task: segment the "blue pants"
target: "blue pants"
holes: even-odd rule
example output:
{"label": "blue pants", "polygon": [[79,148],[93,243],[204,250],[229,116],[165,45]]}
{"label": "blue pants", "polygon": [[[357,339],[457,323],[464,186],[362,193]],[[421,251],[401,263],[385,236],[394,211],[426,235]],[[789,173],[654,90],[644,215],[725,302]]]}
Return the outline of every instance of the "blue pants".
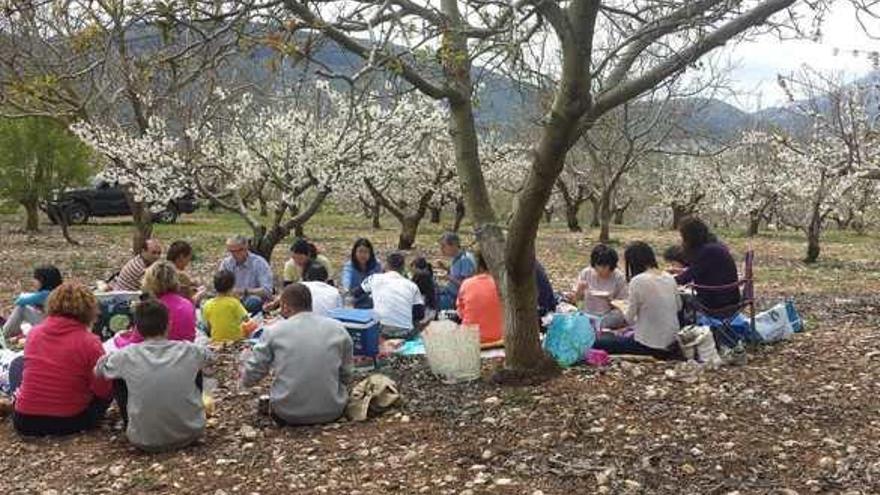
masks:
{"label": "blue pants", "polygon": [[248,296],[241,299],[242,303],[251,316],[261,312],[263,308],[263,300],[256,296]]}
{"label": "blue pants", "polygon": [[456,304],[457,294],[453,293],[449,287],[441,287],[437,292],[437,305],[439,310],[452,310],[456,309]]}

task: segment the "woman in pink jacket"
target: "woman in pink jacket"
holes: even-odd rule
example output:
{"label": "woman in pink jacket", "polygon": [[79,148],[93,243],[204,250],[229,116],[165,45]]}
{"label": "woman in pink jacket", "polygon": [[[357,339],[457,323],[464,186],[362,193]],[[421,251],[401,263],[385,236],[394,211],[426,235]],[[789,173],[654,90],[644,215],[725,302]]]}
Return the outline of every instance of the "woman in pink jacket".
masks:
{"label": "woman in pink jacket", "polygon": [[[194,341],[196,333],[196,321],[195,308],[191,300],[179,294],[179,280],[175,266],[168,261],[159,261],[150,266],[145,273],[142,285],[144,291],[153,294],[169,311],[169,321],[168,340],[189,341]],[[117,335],[114,342],[116,347],[120,349],[128,345],[142,342],[143,338],[136,328],[123,334]]]}
{"label": "woman in pink jacket", "polygon": [[96,377],[93,370],[97,361],[104,353],[100,340],[90,329],[98,314],[97,302],[93,294],[84,286],[74,283],[64,283],[50,293],[46,305],[47,318],[27,335],[24,351],[24,368],[22,382],[16,393],[13,417],[14,428],[21,434],[27,436],[66,435],[94,428],[103,416],[111,401],[112,383]]}

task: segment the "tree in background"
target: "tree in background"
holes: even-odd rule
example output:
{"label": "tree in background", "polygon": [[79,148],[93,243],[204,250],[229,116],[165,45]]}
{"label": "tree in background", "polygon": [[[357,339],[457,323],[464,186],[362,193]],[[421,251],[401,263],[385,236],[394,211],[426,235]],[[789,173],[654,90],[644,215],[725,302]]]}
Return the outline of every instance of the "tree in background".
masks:
{"label": "tree in background", "polygon": [[785,91],[794,109],[809,125],[801,132],[776,130],[772,132],[752,132],[744,138],[751,143],[770,143],[772,158],[779,170],[776,180],[787,181],[790,185],[777,210],[780,223],[804,232],[807,242],[805,262],[810,263],[816,262],[821,252],[820,238],[827,221],[835,217],[847,203],[848,198],[857,197],[862,175],[880,160],[880,136],[875,119],[869,115],[867,106],[873,97],[873,87],[860,84],[843,85],[837,77],[822,74],[807,68],[795,74],[780,78],[780,84]]}
{"label": "tree in background", "polygon": [[86,145],[68,131],[64,125],[50,118],[42,117],[27,117],[16,119],[0,119],[0,198],[22,205],[27,213],[25,227],[28,232],[36,232],[39,227],[39,204],[51,199],[52,194],[66,187],[84,183],[93,172],[92,163],[93,157]]}

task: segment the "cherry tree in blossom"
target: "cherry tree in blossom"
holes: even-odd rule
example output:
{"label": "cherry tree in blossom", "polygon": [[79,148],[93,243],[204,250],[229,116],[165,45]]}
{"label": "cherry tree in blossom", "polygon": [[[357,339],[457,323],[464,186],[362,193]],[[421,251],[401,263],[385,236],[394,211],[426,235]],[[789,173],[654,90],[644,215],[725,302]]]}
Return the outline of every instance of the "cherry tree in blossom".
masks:
{"label": "cherry tree in blossom", "polygon": [[876,120],[869,116],[867,107],[877,88],[857,84],[843,85],[835,78],[806,68],[799,73],[779,80],[788,95],[793,107],[809,123],[803,132],[754,132],[744,138],[751,143],[769,143],[773,159],[778,167],[776,180],[789,182],[784,199],[779,204],[778,213],[780,222],[805,232],[807,240],[805,262],[816,262],[821,252],[820,241],[823,228],[859,186],[861,178],[880,158]]}

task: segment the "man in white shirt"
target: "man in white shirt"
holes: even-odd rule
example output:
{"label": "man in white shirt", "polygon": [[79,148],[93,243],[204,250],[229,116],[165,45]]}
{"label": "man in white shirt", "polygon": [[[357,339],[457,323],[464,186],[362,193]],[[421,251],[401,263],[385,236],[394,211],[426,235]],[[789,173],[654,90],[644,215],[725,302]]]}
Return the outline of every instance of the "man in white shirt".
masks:
{"label": "man in white shirt", "polygon": [[372,275],[363,282],[358,291],[372,295],[374,310],[378,317],[383,335],[387,338],[411,338],[415,333],[414,321],[420,321],[424,315],[424,302],[421,294],[417,286],[403,275],[405,264],[405,256],[399,252],[392,252],[387,257],[384,273]]}
{"label": "man in white shirt", "polygon": [[322,265],[314,262],[309,264],[307,271],[303,275],[303,280],[302,284],[308,288],[312,298],[312,313],[327,317],[330,310],[343,307],[343,300],[341,295],[337,288],[327,283],[328,275],[326,268]]}

